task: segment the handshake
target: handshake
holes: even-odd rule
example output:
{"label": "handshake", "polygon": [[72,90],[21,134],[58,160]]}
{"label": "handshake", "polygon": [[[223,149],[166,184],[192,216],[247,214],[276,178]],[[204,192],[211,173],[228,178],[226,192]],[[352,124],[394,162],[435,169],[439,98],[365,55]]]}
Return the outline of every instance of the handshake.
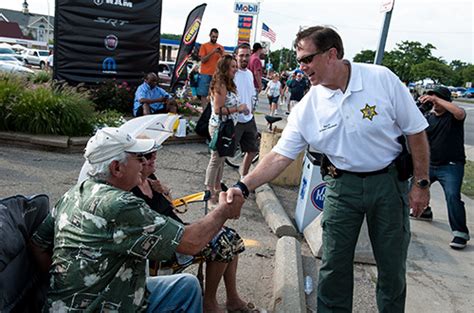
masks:
{"label": "handshake", "polygon": [[225,215],[227,219],[238,219],[240,216],[242,206],[245,201],[244,196],[239,188],[235,188],[233,187],[224,192],[219,193],[219,201],[216,210],[221,210]]}

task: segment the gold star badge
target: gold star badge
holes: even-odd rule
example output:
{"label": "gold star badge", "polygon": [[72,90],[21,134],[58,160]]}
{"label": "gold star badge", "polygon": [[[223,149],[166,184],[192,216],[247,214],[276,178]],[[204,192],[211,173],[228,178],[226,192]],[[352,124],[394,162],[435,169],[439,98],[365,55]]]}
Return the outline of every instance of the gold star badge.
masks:
{"label": "gold star badge", "polygon": [[374,110],[376,109],[376,105],[372,106],[369,106],[367,103],[364,108],[359,111],[361,111],[363,115],[363,119],[366,118],[372,121],[374,116],[379,114]]}

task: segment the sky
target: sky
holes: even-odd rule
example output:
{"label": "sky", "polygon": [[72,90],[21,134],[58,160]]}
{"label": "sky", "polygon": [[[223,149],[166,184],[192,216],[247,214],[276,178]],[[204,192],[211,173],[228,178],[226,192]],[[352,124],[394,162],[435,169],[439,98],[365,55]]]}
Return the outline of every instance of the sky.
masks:
{"label": "sky", "polygon": [[[366,49],[376,50],[377,48],[385,15],[379,11],[383,0],[260,0],[260,10],[256,40],[269,41],[265,37],[261,38],[261,22],[267,24],[277,35],[277,41],[269,47],[272,51],[283,47],[290,48],[297,32],[302,27],[324,25],[334,27],[342,37],[345,50],[345,58],[352,59],[359,52]],[[459,60],[474,64],[474,0],[395,0],[385,50],[389,51],[396,48],[396,44],[406,40],[419,42],[424,45],[430,43],[434,46],[433,55],[442,58],[446,61]],[[235,0],[207,0],[207,6],[198,38],[198,42],[207,42],[209,38],[209,30],[214,27],[219,28],[220,36],[218,42],[227,46],[234,46],[237,40],[237,14],[233,12]],[[163,0],[161,32],[178,34],[182,32],[187,15],[194,7],[204,2],[192,0]],[[27,0],[30,12],[46,14],[54,12],[54,0]],[[1,0],[0,7],[11,9],[21,10],[23,0]],[[253,32],[251,36],[253,42],[254,36]]]}

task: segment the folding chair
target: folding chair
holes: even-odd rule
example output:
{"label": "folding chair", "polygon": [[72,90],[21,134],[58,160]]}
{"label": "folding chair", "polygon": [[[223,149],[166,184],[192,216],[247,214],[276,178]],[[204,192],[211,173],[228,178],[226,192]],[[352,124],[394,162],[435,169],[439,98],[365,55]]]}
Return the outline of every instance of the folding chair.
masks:
{"label": "folding chair", "polygon": [[[174,274],[183,272],[187,267],[194,264],[198,264],[198,269],[196,277],[197,277],[202,287],[204,282],[203,268],[203,264],[205,260],[204,256],[200,255],[197,255],[187,262],[180,264],[176,260],[167,262],[149,262],[149,275],[154,276],[161,274],[168,273]],[[208,201],[211,197],[210,190],[201,192],[185,196],[186,197],[179,198],[172,201],[172,205],[175,207],[175,211],[180,214],[183,214],[187,212],[190,204],[204,202],[204,215],[208,214]],[[184,206],[184,209],[177,209]]]}
{"label": "folding chair", "polygon": [[2,243],[0,246],[0,312],[37,312],[46,299],[46,294],[49,282],[47,275],[41,275],[36,266],[36,264],[28,250],[28,242],[33,234],[49,212],[49,199],[47,195],[42,194],[29,197],[19,195],[0,199],[0,236]]}

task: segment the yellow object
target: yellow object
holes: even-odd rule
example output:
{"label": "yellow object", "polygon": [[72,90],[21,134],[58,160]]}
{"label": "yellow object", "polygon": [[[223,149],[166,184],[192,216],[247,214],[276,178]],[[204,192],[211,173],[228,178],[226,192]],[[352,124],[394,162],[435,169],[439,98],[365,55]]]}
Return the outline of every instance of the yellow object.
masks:
{"label": "yellow object", "polygon": [[201,202],[205,200],[205,191],[193,194],[180,198],[173,200],[172,204],[173,204],[174,207],[178,207],[184,205],[188,205],[186,204],[197,202]]}

